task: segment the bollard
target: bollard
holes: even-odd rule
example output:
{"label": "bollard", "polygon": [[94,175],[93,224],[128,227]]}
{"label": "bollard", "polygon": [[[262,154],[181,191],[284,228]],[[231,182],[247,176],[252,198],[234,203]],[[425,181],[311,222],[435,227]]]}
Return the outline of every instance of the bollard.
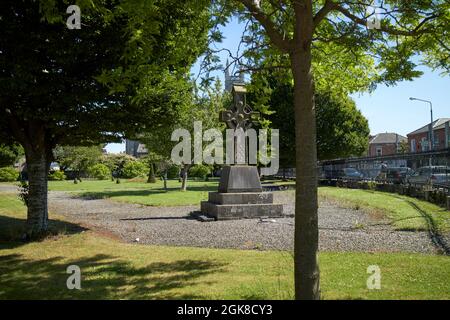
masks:
{"label": "bollard", "polygon": [[450,211],[450,196],[447,196],[446,203],[447,207],[448,208],[446,209]]}
{"label": "bollard", "polygon": [[426,190],[425,192],[424,190],[424,195],[425,201],[430,201],[430,195],[431,191]]}

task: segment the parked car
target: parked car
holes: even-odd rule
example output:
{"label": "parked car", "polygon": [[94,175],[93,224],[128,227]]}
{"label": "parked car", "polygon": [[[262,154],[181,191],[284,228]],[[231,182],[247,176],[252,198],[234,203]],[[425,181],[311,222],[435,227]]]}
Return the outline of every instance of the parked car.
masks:
{"label": "parked car", "polygon": [[389,182],[387,183],[401,184],[407,182],[408,177],[413,173],[412,169],[408,167],[385,167],[387,168],[382,168],[376,178],[376,181]]}
{"label": "parked car", "polygon": [[363,178],[363,174],[354,168],[344,168],[342,169],[325,171],[324,175],[326,179],[334,179],[353,180],[359,180]]}
{"label": "parked car", "polygon": [[429,183],[435,184],[450,185],[450,167],[446,166],[425,166],[420,168],[414,173],[408,177],[408,182],[411,184],[431,184]]}

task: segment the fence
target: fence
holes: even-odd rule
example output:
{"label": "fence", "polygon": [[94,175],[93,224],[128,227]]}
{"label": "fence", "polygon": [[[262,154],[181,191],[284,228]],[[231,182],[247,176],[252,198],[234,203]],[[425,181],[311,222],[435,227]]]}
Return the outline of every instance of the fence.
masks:
{"label": "fence", "polygon": [[[320,184],[351,188],[368,189],[379,191],[390,192],[416,197],[439,205],[445,207],[450,210],[450,184],[412,183],[404,182],[395,184],[390,181],[377,181],[382,167],[406,167],[416,170],[421,167],[430,165],[437,166],[445,166],[450,167],[450,148],[446,149],[426,152],[397,154],[378,157],[367,157],[327,160],[318,162],[318,175]],[[341,171],[346,168],[352,168],[363,174],[360,177],[356,176],[350,179],[334,176],[334,173]],[[295,168],[281,168],[275,177],[285,179],[295,179]]]}

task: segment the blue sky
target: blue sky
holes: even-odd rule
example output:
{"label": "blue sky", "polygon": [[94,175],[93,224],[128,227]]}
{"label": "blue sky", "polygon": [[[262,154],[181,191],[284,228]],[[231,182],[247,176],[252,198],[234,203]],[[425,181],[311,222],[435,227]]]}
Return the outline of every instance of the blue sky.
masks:
{"label": "blue sky", "polygon": [[[392,87],[381,85],[371,94],[355,94],[352,96],[358,107],[369,122],[369,126],[372,134],[384,132],[394,132],[404,135],[430,122],[430,115],[429,104],[416,101],[410,101],[409,97],[414,97],[432,101],[433,105],[433,113],[434,119],[446,117],[450,117],[450,76],[440,76],[438,71],[433,71],[426,67],[420,67],[419,69],[424,72],[423,76],[412,81],[403,81]],[[239,44],[243,26],[233,19],[227,26],[222,29],[225,39],[217,48],[226,48],[235,53]],[[126,145],[122,144],[109,144],[107,147],[108,152],[119,152],[124,151]],[[219,55],[224,66],[227,59],[228,53],[222,51]],[[198,71],[198,63],[193,67],[192,72],[196,74]],[[214,75],[221,77],[223,82],[223,72],[219,72]]]}

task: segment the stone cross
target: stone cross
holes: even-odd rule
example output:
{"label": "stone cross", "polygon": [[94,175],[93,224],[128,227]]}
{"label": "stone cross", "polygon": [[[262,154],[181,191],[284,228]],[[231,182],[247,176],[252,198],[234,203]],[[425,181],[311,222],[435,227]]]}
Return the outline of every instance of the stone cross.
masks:
{"label": "stone cross", "polygon": [[220,112],[220,121],[227,123],[227,126],[232,129],[243,129],[244,131],[252,126],[253,122],[259,119],[261,113],[257,112],[253,112],[250,107],[246,103],[246,89],[244,85],[234,84],[232,90],[234,105],[228,110]]}
{"label": "stone cross", "polygon": [[229,128],[234,130],[234,151],[227,151],[227,157],[233,157],[233,163],[240,164],[247,164],[247,151],[246,132],[260,116],[260,112],[253,112],[250,107],[246,105],[246,90],[244,85],[238,84],[234,84],[232,90],[234,105],[228,110],[220,112],[220,120],[226,123]]}

